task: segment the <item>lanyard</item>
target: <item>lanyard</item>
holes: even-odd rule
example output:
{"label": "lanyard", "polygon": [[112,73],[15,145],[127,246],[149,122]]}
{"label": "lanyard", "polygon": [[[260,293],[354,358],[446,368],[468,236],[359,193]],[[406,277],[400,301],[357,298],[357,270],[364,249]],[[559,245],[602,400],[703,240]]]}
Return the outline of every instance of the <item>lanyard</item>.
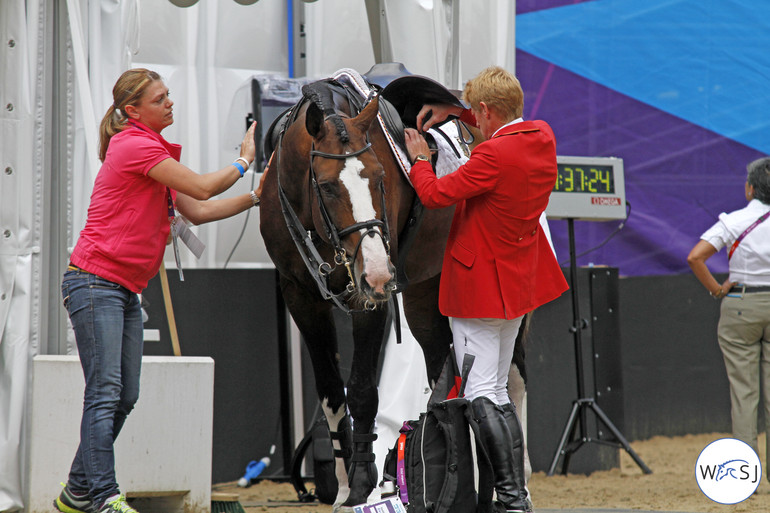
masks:
{"label": "lanyard", "polygon": [[177,224],[177,218],[175,214],[175,209],[170,189],[166,186],[167,192],[168,210],[168,214],[170,225],[175,261],[179,273],[180,281],[184,281],[183,271],[182,269],[178,246],[178,240],[179,232]]}
{"label": "lanyard", "polygon": [[173,222],[173,220],[175,217],[175,208],[172,197],[169,187],[166,187],[167,192],[167,196],[168,212],[169,222]]}
{"label": "lanyard", "polygon": [[770,210],[757,219],[754,223],[747,228],[735,241],[731,247],[728,254],[728,261],[730,260],[734,252],[742,240],[757,226],[766,220],[770,215]]}
{"label": "lanyard", "polygon": [[405,504],[409,504],[409,494],[407,486],[406,473],[405,467],[406,467],[405,457],[406,447],[406,433],[413,430],[413,428],[408,422],[404,422],[400,432],[397,444],[397,462],[396,477],[401,501]]}

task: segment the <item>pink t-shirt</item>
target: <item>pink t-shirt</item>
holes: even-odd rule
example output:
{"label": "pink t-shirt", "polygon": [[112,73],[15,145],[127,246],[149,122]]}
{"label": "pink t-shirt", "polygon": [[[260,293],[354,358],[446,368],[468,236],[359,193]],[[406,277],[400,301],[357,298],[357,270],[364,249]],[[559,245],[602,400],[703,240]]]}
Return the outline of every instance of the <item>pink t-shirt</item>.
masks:
{"label": "pink t-shirt", "polygon": [[95,181],[86,222],[71,257],[72,264],[92,273],[119,284],[136,293],[141,292],[160,267],[170,229],[168,201],[169,191],[174,201],[177,193],[147,175],[148,171],[163,160],[173,158],[178,161],[181,154],[181,146],[167,142],[164,138],[141,123],[130,121],[128,127],[111,138],[105,158]]}

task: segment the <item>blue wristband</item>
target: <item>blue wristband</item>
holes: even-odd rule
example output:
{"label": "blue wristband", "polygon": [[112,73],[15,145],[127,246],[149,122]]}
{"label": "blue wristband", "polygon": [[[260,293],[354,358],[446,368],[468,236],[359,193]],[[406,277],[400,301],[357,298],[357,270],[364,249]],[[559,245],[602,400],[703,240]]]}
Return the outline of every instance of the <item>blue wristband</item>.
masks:
{"label": "blue wristband", "polygon": [[238,169],[239,172],[241,177],[243,177],[245,173],[245,169],[244,166],[237,161],[236,161],[231,164],[234,166]]}

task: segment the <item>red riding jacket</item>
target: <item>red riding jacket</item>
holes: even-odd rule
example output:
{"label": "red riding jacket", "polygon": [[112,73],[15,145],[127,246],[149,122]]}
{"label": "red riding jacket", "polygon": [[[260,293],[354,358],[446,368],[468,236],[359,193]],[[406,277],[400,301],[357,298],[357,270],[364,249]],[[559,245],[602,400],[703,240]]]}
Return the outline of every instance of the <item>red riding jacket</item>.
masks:
{"label": "red riding jacket", "polygon": [[440,310],[444,315],[463,318],[516,318],[559,296],[569,288],[539,222],[540,214],[545,210],[557,176],[555,138],[550,126],[543,121],[524,121],[501,128],[491,139],[480,144],[474,149],[468,162],[453,173],[438,179],[427,162],[418,162],[411,168],[410,179],[423,204],[429,208],[439,208],[457,204],[443,262],[439,301]]}

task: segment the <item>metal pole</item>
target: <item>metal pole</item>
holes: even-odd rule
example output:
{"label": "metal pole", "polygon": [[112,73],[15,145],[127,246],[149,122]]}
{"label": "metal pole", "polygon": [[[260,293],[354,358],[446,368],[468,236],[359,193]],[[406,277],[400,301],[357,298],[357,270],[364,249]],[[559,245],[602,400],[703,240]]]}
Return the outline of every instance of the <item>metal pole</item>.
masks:
{"label": "metal pole", "polygon": [[[583,325],[580,315],[579,306],[579,291],[576,258],[574,230],[574,219],[569,217],[568,222],[570,265],[571,289],[573,313],[573,325],[570,331],[573,331],[574,339],[576,366],[577,390],[579,400],[585,397],[582,340],[581,332]],[[586,435],[585,431],[586,419],[586,415],[585,411],[582,407],[579,412],[580,416],[580,438],[585,439]]]}

